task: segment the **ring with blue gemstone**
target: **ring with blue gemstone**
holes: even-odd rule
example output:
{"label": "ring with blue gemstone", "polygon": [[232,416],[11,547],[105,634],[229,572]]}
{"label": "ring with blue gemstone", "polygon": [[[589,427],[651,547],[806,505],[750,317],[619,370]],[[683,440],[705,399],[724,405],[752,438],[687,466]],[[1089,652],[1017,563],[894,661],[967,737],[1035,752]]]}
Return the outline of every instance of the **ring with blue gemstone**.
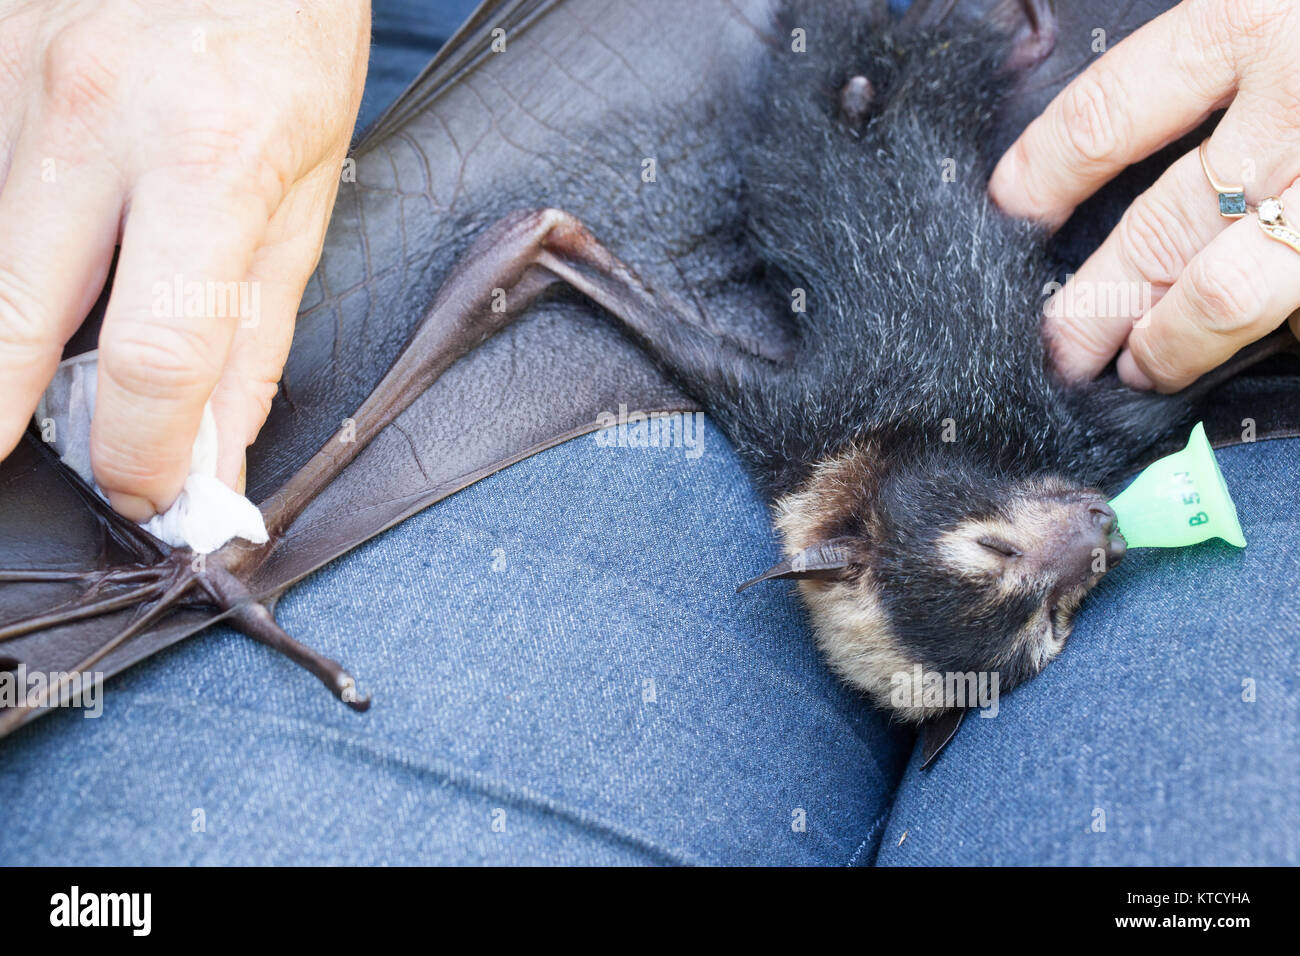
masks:
{"label": "ring with blue gemstone", "polygon": [[1225,184],[1217,179],[1210,167],[1207,152],[1209,142],[1207,138],[1201,145],[1199,151],[1200,162],[1205,175],[1211,186],[1218,195],[1219,212],[1222,217],[1228,219],[1238,219],[1244,217],[1249,210],[1245,195],[1244,186]]}

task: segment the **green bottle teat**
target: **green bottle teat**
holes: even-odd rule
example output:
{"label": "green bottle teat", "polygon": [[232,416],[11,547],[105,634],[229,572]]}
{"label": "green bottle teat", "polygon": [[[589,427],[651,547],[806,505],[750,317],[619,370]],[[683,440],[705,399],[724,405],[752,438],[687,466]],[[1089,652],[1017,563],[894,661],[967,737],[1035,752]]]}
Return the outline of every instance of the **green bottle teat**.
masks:
{"label": "green bottle teat", "polygon": [[1194,427],[1186,447],[1151,464],[1119,495],[1109,502],[1117,516],[1119,530],[1130,548],[1188,546],[1216,537],[1242,549],[1247,545],[1236,511],[1201,422]]}

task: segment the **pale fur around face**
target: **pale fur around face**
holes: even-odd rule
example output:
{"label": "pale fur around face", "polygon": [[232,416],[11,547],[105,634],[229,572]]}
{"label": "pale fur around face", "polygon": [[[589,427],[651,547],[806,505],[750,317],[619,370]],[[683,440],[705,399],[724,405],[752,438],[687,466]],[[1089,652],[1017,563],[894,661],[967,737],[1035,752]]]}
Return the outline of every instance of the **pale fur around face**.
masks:
{"label": "pale fur around face", "polygon": [[865,692],[877,706],[894,711],[903,719],[918,721],[928,715],[920,706],[900,708],[894,705],[891,695],[897,675],[910,675],[919,661],[907,655],[893,639],[888,619],[873,591],[866,573],[853,582],[799,581],[800,594],[809,611],[818,645],[832,669],[849,684]]}
{"label": "pale fur around face", "polygon": [[[872,539],[888,532],[878,526],[870,501],[877,476],[870,447],[859,446],[818,464],[805,484],[774,502],[774,521],[788,558],[833,537],[857,542],[854,565],[840,581],[801,580],[798,588],[810,615],[818,644],[832,669],[843,679],[904,720],[918,721],[954,705],[945,698],[941,707],[922,697],[915,674],[936,672],[935,665],[900,640],[883,597],[884,584],[872,570]],[[1002,634],[998,646],[985,657],[1004,687],[1012,687],[1026,670],[1036,674],[1064,649],[1074,608],[1104,573],[1104,567],[1072,586],[1052,591],[1051,604],[1045,596],[1058,580],[1053,556],[1061,542],[1067,542],[1081,493],[1077,487],[1051,476],[1019,481],[1007,507],[999,514],[969,518],[937,533],[932,556],[954,583],[961,581],[982,591],[989,605],[1020,601],[1036,605],[1018,629]],[[1015,551],[1005,556],[980,543],[991,540]],[[844,526],[845,515],[858,514],[857,525]],[[897,691],[901,683],[913,689],[900,700]],[[1002,679],[1002,666],[1021,675]]]}
{"label": "pale fur around face", "polygon": [[[799,581],[799,591],[811,618],[817,643],[831,668],[847,683],[865,692],[879,707],[895,710],[903,719],[920,721],[927,713],[920,707],[899,709],[890,702],[896,674],[911,674],[916,661],[893,638],[887,614],[880,603],[868,570],[863,569],[848,581]],[[808,483],[774,503],[774,526],[781,535],[787,558],[835,534],[832,524],[852,509],[853,501],[865,492],[871,476],[871,451],[866,448],[856,448],[817,464]]]}

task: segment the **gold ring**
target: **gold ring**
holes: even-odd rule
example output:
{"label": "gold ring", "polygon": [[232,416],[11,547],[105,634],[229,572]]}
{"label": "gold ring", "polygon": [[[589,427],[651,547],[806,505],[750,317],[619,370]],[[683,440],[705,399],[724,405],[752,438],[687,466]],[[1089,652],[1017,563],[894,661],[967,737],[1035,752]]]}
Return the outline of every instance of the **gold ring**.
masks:
{"label": "gold ring", "polygon": [[1219,211],[1222,217],[1228,219],[1238,219],[1247,215],[1248,207],[1245,196],[1244,186],[1225,184],[1219,181],[1210,168],[1207,154],[1208,138],[1199,147],[1199,157],[1204,174],[1212,187],[1218,195]]}
{"label": "gold ring", "polygon": [[1283,200],[1278,197],[1269,197],[1259,204],[1257,211],[1259,225],[1266,235],[1300,253],[1300,232],[1286,221]]}

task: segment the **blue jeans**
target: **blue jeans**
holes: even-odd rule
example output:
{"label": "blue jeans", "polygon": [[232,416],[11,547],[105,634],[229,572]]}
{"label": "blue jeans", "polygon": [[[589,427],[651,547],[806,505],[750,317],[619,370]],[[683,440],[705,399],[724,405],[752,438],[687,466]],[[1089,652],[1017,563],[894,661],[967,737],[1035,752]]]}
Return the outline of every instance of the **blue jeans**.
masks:
{"label": "blue jeans", "polygon": [[[1244,553],[1216,543],[1178,552],[1133,552],[1086,603],[1067,651],[1042,676],[1003,699],[996,719],[971,718],[931,771],[919,772],[912,736],[835,681],[817,656],[801,608],[781,583],[734,596],[733,586],[769,564],[776,550],[767,515],[720,432],[707,428],[699,459],[678,450],[603,447],[587,435],[519,464],[439,504],[323,569],[286,595],[277,612],[289,631],[348,665],[376,700],[369,714],[353,715],[295,666],[238,634],[216,627],[110,681],[101,719],[56,711],[0,743],[0,863],[829,863],[1300,863],[1297,734],[1300,729],[1300,441],[1265,442],[1220,454],[1251,545]],[[410,76],[373,72],[365,122]],[[383,4],[376,11],[376,37],[408,34],[385,25]],[[428,49],[405,60],[408,74],[424,63]]]}

